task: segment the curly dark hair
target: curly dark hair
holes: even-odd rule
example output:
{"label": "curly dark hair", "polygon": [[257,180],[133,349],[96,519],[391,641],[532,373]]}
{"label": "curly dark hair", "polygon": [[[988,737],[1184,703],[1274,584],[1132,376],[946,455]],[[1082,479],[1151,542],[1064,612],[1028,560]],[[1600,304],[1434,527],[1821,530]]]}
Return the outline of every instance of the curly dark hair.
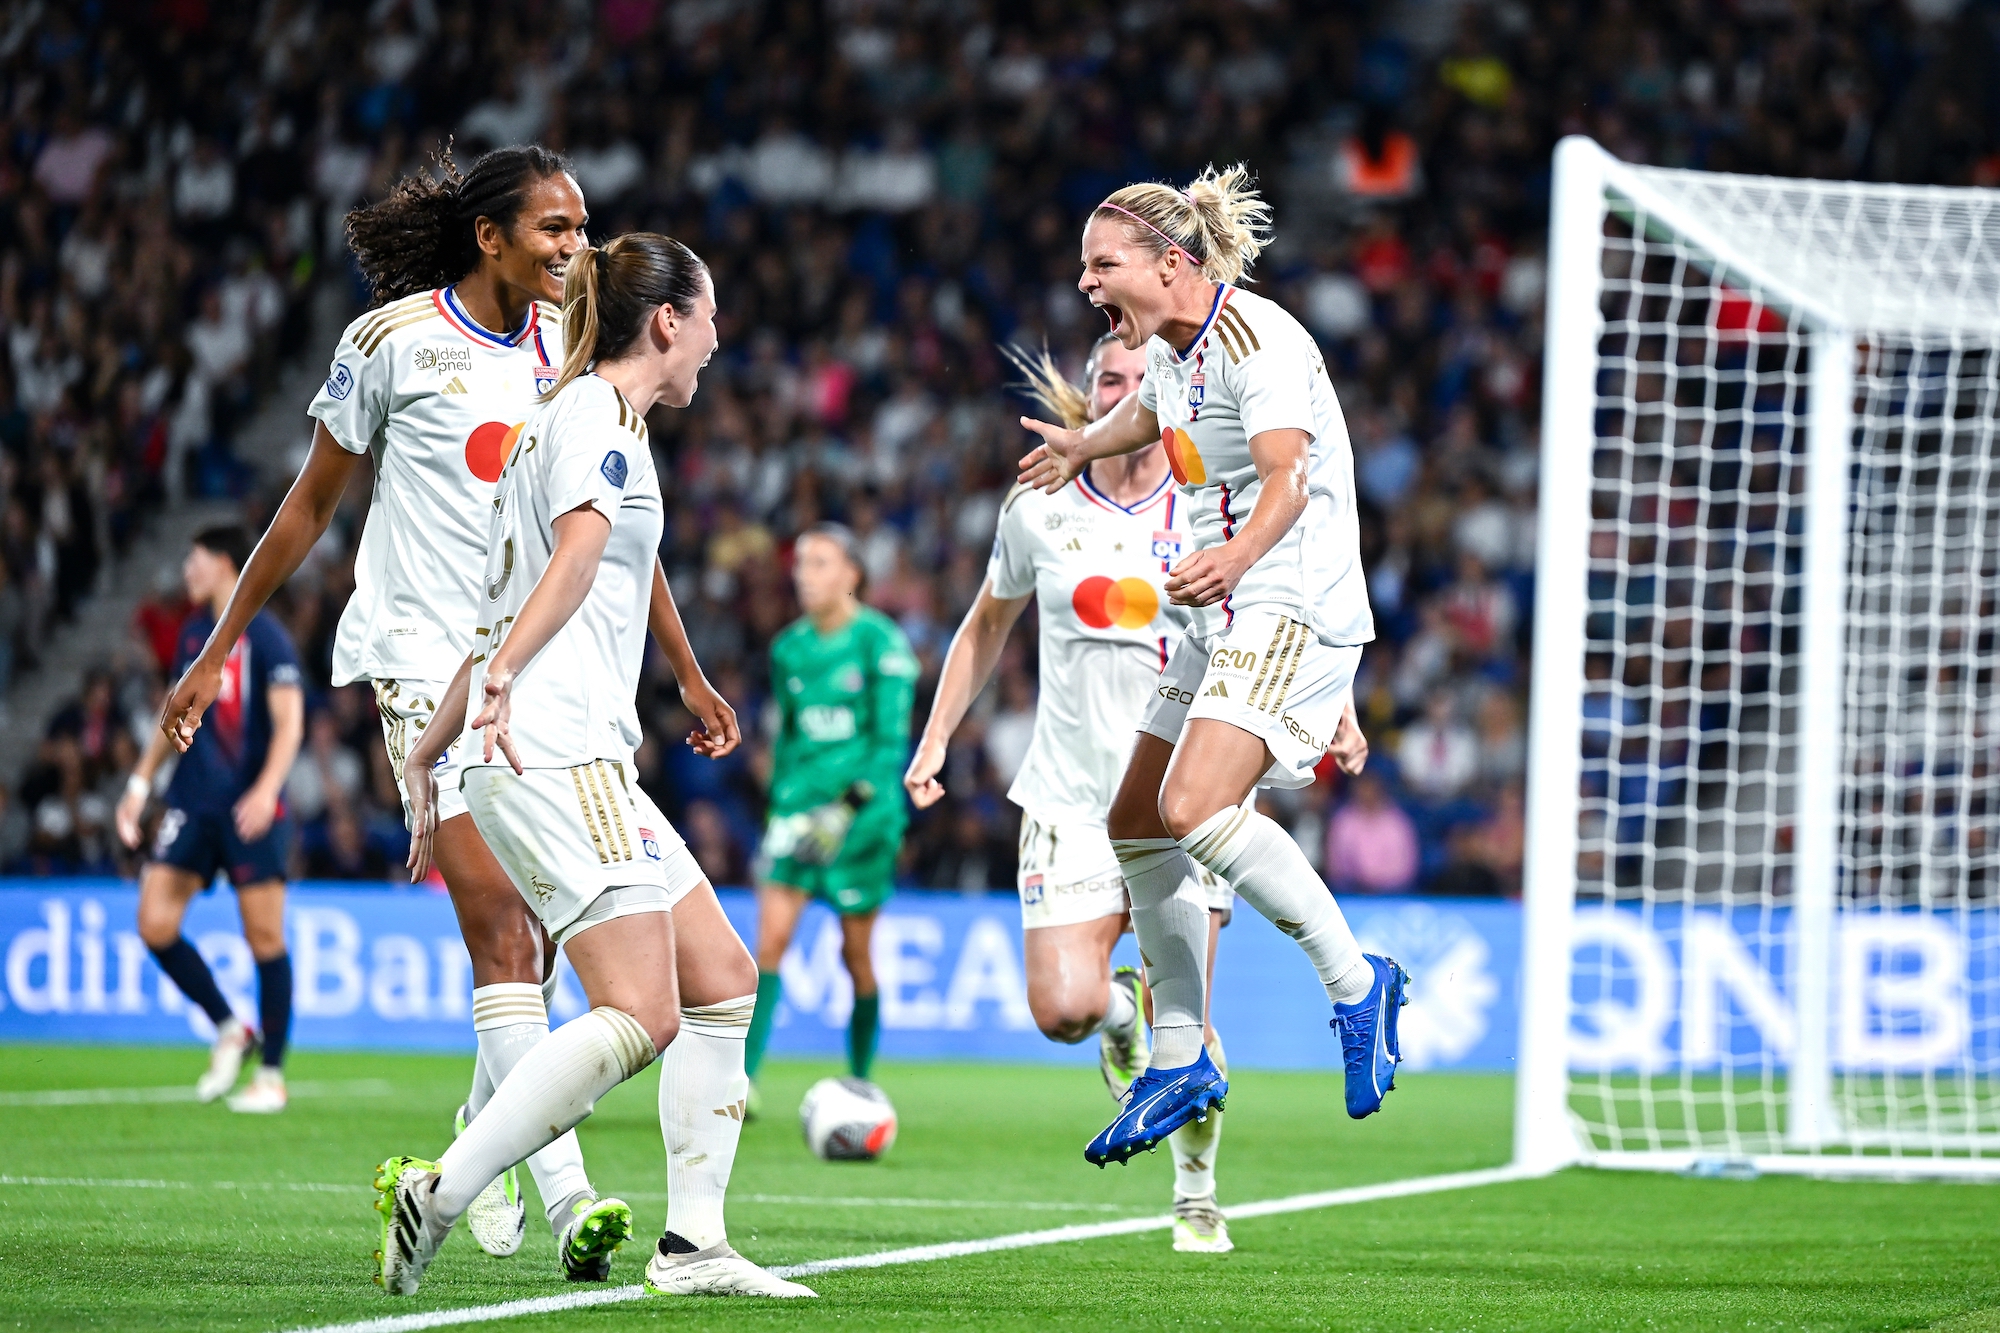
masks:
{"label": "curly dark hair", "polygon": [[564,156],[536,145],[499,148],[481,156],[461,175],[448,145],[437,156],[438,176],[420,172],[399,179],[382,200],[351,210],[344,219],[348,244],[369,284],[373,306],[458,282],[479,265],[474,225],[481,216],[510,229],[534,183],[570,171]]}

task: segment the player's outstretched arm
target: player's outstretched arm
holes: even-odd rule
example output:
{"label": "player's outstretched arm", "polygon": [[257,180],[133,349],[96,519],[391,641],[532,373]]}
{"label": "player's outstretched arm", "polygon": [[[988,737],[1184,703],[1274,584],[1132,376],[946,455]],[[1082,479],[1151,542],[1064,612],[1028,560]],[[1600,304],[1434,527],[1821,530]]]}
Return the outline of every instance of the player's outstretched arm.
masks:
{"label": "player's outstretched arm", "polygon": [[1040,436],[1043,442],[1019,461],[1019,482],[1053,494],[1097,459],[1130,453],[1159,438],[1160,430],[1155,412],[1140,402],[1137,392],[1126,397],[1107,414],[1076,430],[1022,416],[1021,425]]}
{"label": "player's outstretched arm", "polygon": [[993,594],[990,576],[982,585],[947,651],[929,717],[902,782],[918,809],[931,807],[946,793],[936,778],[944,763],[950,737],[955,733],[970,705],[990,677],[1002,647],[1030,598],[999,598]]}
{"label": "player's outstretched arm", "polygon": [[205,712],[220,693],[222,665],[251,620],[299,566],[326,529],[361,457],[339,445],[323,423],[317,423],[308,460],[241,573],[221,618],[201,652],[169,694],[158,725],[179,751],[185,752]]}
{"label": "player's outstretched arm", "polygon": [[406,754],[403,776],[409,807],[407,812],[412,839],[406,863],[412,883],[420,883],[429,874],[434,836],[438,825],[435,768],[437,761],[464,730],[473,655],[469,652],[434,707],[430,720]]}
{"label": "player's outstretched arm", "polygon": [[1186,606],[1209,606],[1230,595],[1247,571],[1287,534],[1306,509],[1311,436],[1305,430],[1286,428],[1262,432],[1249,440],[1249,451],[1261,482],[1260,492],[1251,514],[1237,534],[1220,545],[1199,550],[1178,563],[1163,584],[1172,602]]}
{"label": "player's outstretched arm", "polygon": [[303,740],[304,692],[298,684],[274,684],[267,688],[267,704],[271,721],[271,734],[263,768],[252,785],[235,804],[233,818],[238,837],[249,843],[265,836],[275,821],[284,787]]}
{"label": "player's outstretched arm", "polygon": [[738,720],[732,706],[713,688],[695,657],[662,565],[656,558],[649,618],[650,629],[676,677],[684,704],[704,728],[689,734],[687,744],[698,753],[717,760],[734,751],[742,740]]}
{"label": "player's outstretched arm", "polygon": [[482,706],[470,725],[485,732],[483,758],[490,763],[496,746],[518,774],[525,771],[510,737],[511,687],[515,679],[582,606],[592,587],[611,533],[611,520],[588,502],[554,519],[552,524],[555,545],[547,566],[488,663]]}
{"label": "player's outstretched arm", "polygon": [[139,847],[142,831],[141,820],[147,800],[151,794],[153,778],[165,756],[169,742],[164,731],[156,731],[149,738],[145,749],[128,780],[114,813],[114,822],[119,839],[129,850]]}

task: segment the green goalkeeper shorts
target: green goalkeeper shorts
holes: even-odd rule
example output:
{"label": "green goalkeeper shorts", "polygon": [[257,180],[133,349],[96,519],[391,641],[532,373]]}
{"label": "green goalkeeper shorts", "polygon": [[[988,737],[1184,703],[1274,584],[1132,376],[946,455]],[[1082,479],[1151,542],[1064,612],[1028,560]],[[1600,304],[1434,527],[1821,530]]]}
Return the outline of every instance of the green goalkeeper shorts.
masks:
{"label": "green goalkeeper shorts", "polygon": [[823,901],[843,916],[876,912],[893,894],[893,875],[900,837],[871,837],[858,842],[850,835],[849,841],[829,864],[806,864],[786,856],[773,860],[766,881],[797,889]]}

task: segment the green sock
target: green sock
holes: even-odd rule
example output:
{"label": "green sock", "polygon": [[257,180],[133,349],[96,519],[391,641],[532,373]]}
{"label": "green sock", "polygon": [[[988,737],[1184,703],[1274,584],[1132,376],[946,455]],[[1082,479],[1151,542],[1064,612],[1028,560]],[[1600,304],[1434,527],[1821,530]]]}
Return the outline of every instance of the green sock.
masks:
{"label": "green sock", "polygon": [[778,974],[759,972],[755,1007],[747,1035],[744,1060],[746,1075],[752,1079],[756,1076],[764,1054],[777,1007],[782,997],[782,980]]}
{"label": "green sock", "polygon": [[848,1030],[848,1054],[851,1073],[857,1078],[868,1079],[875,1055],[879,1030],[879,993],[855,997]]}

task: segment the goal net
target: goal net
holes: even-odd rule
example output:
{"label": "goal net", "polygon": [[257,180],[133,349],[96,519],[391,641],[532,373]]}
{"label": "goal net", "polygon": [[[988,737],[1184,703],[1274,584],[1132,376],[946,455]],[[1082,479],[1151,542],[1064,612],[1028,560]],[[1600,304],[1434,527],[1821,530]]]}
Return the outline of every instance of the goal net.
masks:
{"label": "goal net", "polygon": [[1549,292],[1517,1155],[1524,1164],[1621,1166],[2000,1176],[2000,446],[2000,192],[1757,178],[1631,166],[1576,138],[1557,149]]}

